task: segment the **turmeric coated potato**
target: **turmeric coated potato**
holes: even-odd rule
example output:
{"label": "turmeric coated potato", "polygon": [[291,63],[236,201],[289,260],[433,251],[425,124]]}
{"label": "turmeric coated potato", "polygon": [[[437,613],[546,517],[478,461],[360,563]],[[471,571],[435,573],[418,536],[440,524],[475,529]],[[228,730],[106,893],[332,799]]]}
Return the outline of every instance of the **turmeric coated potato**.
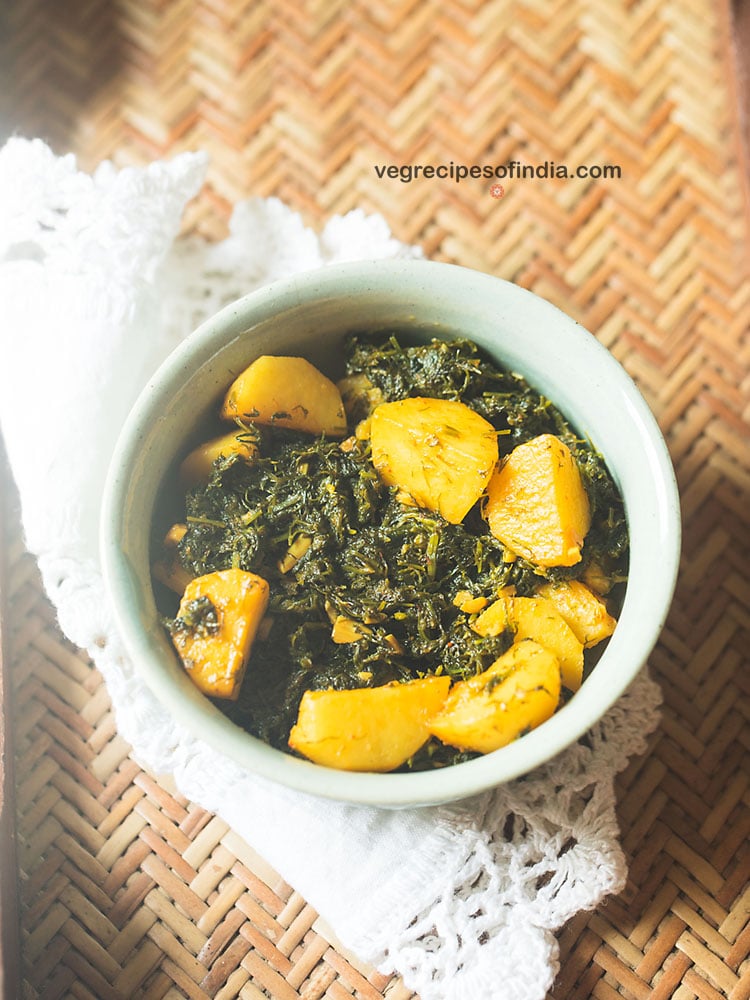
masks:
{"label": "turmeric coated potato", "polygon": [[178,545],[187,531],[187,525],[183,523],[175,523],[166,534],[162,546],[162,551],[159,557],[152,565],[152,575],[161,583],[181,596],[194,577],[182,564],[179,557]]}
{"label": "turmeric coated potato", "polygon": [[247,430],[236,430],[226,434],[215,437],[201,444],[192,450],[181,463],[179,473],[183,485],[192,486],[207,482],[211,474],[215,461],[220,457],[226,458],[236,454],[249,463],[258,453],[258,442]]}
{"label": "turmeric coated potato", "polygon": [[375,407],[384,401],[383,393],[363,374],[348,375],[337,382],[349,423],[355,425],[369,417]]}
{"label": "turmeric coated potato", "polygon": [[185,589],[176,618],[170,630],[173,643],[190,678],[203,693],[211,696],[233,700],[237,698],[246,669],[251,647],[268,604],[269,592],[268,582],[256,575],[237,568],[210,573],[193,579]]}
{"label": "turmeric coated potato", "polygon": [[516,640],[531,639],[551,651],[559,662],[562,680],[565,687],[574,692],[580,688],[583,675],[583,645],[554,604],[543,596],[528,597],[501,597],[487,608],[472,624],[472,628],[480,635],[498,635],[508,627],[514,634]]}
{"label": "turmeric coated potato", "polygon": [[488,753],[508,744],[527,731],[536,727],[551,717],[557,707],[560,695],[560,668],[556,658],[549,650],[528,639],[516,643],[481,674],[454,685],[440,711],[430,721],[430,732],[444,742],[463,750]]}
{"label": "turmeric coated potato", "polygon": [[221,411],[222,418],[289,428],[312,434],[338,438],[347,434],[347,422],[341,395],[336,385],[309,362],[301,357],[261,356],[236,378],[227,392]]}
{"label": "turmeric coated potato", "polygon": [[377,687],[348,690],[330,690],[306,691],[300,704],[297,720],[289,735],[289,746],[315,763],[344,770],[386,772],[398,767],[416,753],[429,737],[428,723],[445,701],[450,685],[450,678],[443,676],[394,683]]}
{"label": "turmeric coated potato", "polygon": [[484,514],[493,535],[516,554],[541,567],[570,566],[580,561],[582,546],[590,525],[590,511],[588,497],[574,458],[567,445],[554,435],[544,434],[516,447],[492,477],[488,485]]}
{"label": "turmeric coated potato", "polygon": [[605,595],[609,593],[613,586],[617,581],[617,576],[613,576],[596,560],[591,560],[587,565],[584,570],[581,577],[582,582],[592,591],[598,595]]}
{"label": "turmeric coated potato", "polygon": [[595,645],[612,634],[617,623],[615,618],[610,615],[604,602],[584,584],[575,580],[543,584],[538,593],[552,603],[570,627],[584,647],[589,648]]}
{"label": "turmeric coated potato", "polygon": [[421,397],[411,397],[399,401],[384,403],[375,408],[370,419],[369,431],[373,463],[385,484],[399,487],[416,505],[438,513],[451,523],[459,524],[484,492],[498,458],[497,436],[493,426],[477,413],[461,402]]}

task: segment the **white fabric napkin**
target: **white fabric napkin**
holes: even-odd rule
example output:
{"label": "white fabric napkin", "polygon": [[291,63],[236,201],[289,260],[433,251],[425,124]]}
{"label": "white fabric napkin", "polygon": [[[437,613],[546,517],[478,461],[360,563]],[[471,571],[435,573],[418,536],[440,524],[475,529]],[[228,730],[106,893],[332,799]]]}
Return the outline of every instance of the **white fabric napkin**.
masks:
{"label": "white fabric napkin", "polygon": [[393,239],[383,219],[356,211],[333,219],[317,235],[277,199],[253,199],[235,207],[229,237],[216,244],[178,237],[183,208],[202,186],[207,162],[202,154],[186,154],[136,170],[102,164],[92,177],[78,171],[73,156],[57,157],[41,142],[12,138],[0,152],[0,424],[21,497],[24,531],[65,634],[90,655],[105,677],[121,731],[139,761],[154,772],[171,774],[183,795],[221,816],[317,909],[346,947],[384,972],[396,971],[425,1000],[542,1000],[557,971],[556,930],[574,914],[622,888],[626,873],[615,816],[613,779],[658,723],[659,690],[644,672],[589,737],[524,779],[454,806],[388,811],[318,800],[257,779],[183,731],[146,689],[123,653],[103,590],[97,556],[97,521],[103,481],[116,436],[138,391],[169,350],[221,305],[277,277],[343,260],[421,254]]}

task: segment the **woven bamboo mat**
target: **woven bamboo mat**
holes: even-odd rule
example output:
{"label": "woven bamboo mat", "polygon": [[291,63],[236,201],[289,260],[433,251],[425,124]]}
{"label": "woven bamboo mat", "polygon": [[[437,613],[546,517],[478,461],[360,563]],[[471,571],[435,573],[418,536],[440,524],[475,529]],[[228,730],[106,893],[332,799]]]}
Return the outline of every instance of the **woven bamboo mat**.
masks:
{"label": "woven bamboo mat", "polygon": [[[561,969],[552,998],[739,1000],[750,997],[748,682],[750,456],[747,451],[750,302],[750,235],[726,0],[393,0],[382,5],[356,0],[116,0],[14,0],[1,8],[0,123],[75,153],[87,169],[106,157],[123,166],[197,147],[211,152],[209,184],[190,209],[186,226],[214,239],[225,233],[231,204],[249,195],[278,195],[313,225],[353,208],[383,212],[399,239],[420,243],[429,255],[496,273],[551,299],[597,334],[636,379],[666,434],[681,487],[685,528],[684,559],[676,600],[651,665],[665,695],[664,719],[644,758],[634,761],[618,782],[619,814],[631,875],[624,893],[574,920],[560,933]],[[406,1000],[412,994],[341,952],[308,904],[224,825],[142,771],[116,733],[108,697],[93,666],[60,637],[30,560],[15,534],[7,550],[8,664],[12,686],[23,959],[19,997],[89,1000],[147,1000],[189,998]],[[621,167],[620,178],[503,178],[503,197],[492,197],[487,179],[380,178],[374,166],[430,164],[496,165],[510,162]]]}

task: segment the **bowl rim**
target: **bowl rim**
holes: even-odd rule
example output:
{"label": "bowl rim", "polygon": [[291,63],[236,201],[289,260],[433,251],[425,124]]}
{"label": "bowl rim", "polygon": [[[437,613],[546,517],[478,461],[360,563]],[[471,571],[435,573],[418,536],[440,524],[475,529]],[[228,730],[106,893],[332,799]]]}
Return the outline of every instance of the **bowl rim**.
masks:
{"label": "bowl rim", "polygon": [[[499,277],[459,265],[416,259],[340,262],[273,281],[229,304],[199,325],[167,357],[140,392],[120,432],[107,473],[100,516],[100,556],[104,582],[120,638],[136,672],[168,712],[186,731],[255,774],[301,792],[346,802],[390,807],[425,806],[467,797],[509,781],[545,763],[584,735],[616,702],[646,662],[663,627],[676,585],[681,546],[680,502],[675,476],[666,444],[654,416],[631,378],[603,344],[555,305],[535,293]],[[324,296],[350,295],[341,286],[355,286],[389,293],[424,280],[465,284],[464,294],[482,286],[519,299],[566,328],[566,336],[576,340],[616,382],[650,451],[650,470],[657,483],[665,529],[647,629],[632,638],[632,670],[612,679],[611,696],[603,711],[600,702],[586,695],[586,685],[544,725],[498,751],[440,770],[384,774],[345,771],[323,767],[270,747],[232,723],[187,681],[194,693],[176,700],[172,681],[158,665],[158,658],[131,610],[138,579],[119,543],[131,476],[143,427],[153,420],[160,395],[200,358],[209,358],[227,347],[227,331],[243,319],[247,330],[289,308],[298,308]]]}

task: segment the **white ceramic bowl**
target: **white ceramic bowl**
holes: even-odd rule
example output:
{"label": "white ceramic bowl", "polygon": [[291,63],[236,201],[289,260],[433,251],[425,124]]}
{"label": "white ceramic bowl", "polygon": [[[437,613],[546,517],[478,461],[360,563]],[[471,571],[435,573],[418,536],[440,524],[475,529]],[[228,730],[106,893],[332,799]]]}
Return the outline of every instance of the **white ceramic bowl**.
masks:
{"label": "white ceramic bowl", "polygon": [[[654,418],[626,372],[593,336],[548,302],[506,281],[456,266],[418,261],[339,264],[276,282],[228,306],[204,324],[169,357],[142,392],[125,425],[112,460],[102,511],[101,548],[105,579],[124,643],[138,671],[175,718],[193,733],[255,773],[306,792],[347,801],[386,806],[420,805],[452,800],[473,794],[528,772],[579,738],[610,708],[645,663],[661,631],[674,589],[680,546],[679,502],[670,459]],[[170,641],[160,623],[150,580],[149,539],[156,503],[166,477],[202,422],[207,421],[234,375],[261,354],[302,355],[334,376],[341,372],[343,338],[348,332],[403,328],[430,337],[466,336],[548,396],[602,453],[625,499],[631,544],[629,579],[618,625],[604,653],[578,693],[545,724],[510,745],[466,763],[427,773],[363,774],[328,769],[275,750],[235,726],[196,689],[178,663]],[[263,670],[262,662],[253,661],[252,670]]]}

